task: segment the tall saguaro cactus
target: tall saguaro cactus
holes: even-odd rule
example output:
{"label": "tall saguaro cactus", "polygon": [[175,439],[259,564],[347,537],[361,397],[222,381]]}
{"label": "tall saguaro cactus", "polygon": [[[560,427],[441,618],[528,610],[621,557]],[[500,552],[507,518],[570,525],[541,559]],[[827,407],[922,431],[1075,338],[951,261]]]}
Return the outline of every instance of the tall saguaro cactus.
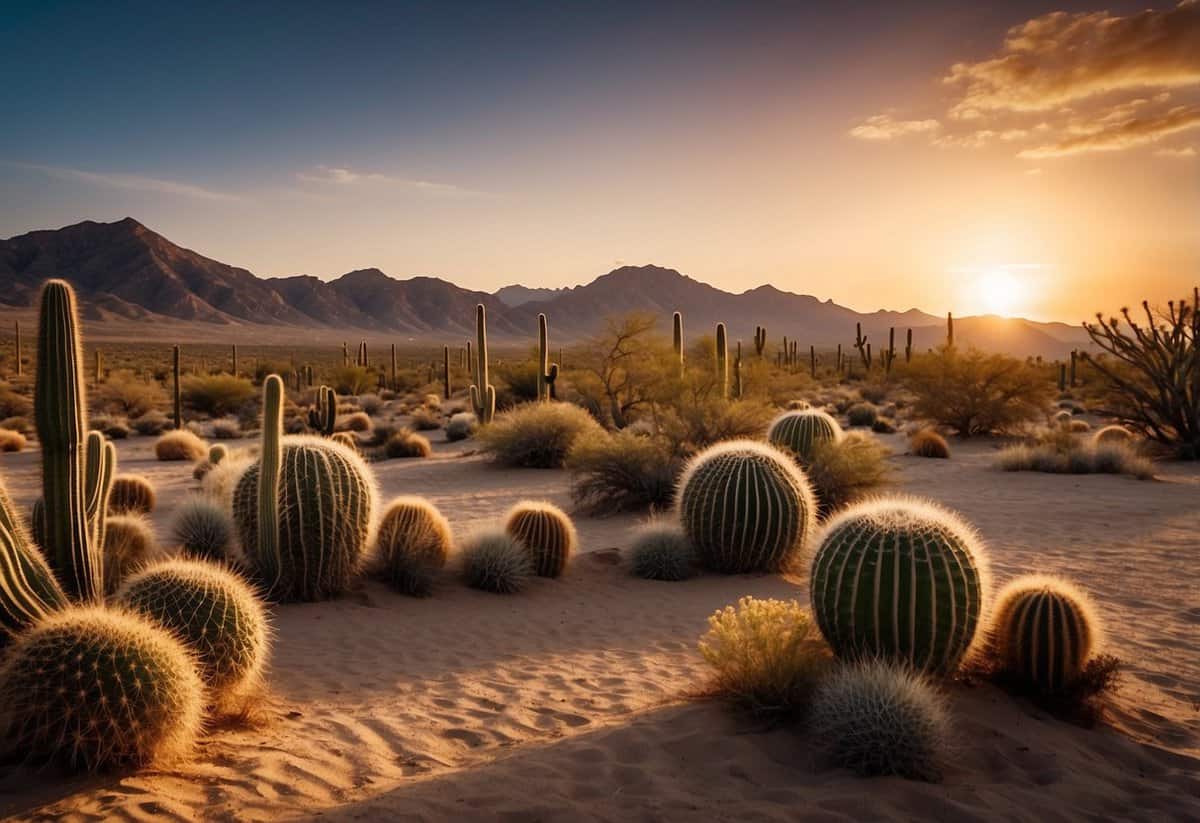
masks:
{"label": "tall saguaro cactus", "polygon": [[238,372],[238,358],[237,345],[232,343],[231,350],[231,361],[232,375],[237,378]]}
{"label": "tall saguaro cactus", "polygon": [[450,399],[452,392],[450,366],[450,358],[448,345],[443,345],[443,393],[444,399]]}
{"label": "tall saguaro cactus", "polygon": [[474,375],[475,381],[470,388],[471,403],[479,423],[486,425],[491,422],[494,416],[496,402],[495,389],[488,381],[488,357],[486,327],[486,310],[483,304],[478,304],[476,308],[477,345]]}
{"label": "tall saguaro cactus", "polygon": [[742,367],[742,345],[741,340],[737,340],[736,355],[734,362],[734,398],[740,400],[743,396]]}
{"label": "tall saguaro cactus", "polygon": [[673,345],[676,361],[677,359],[680,371],[682,375],[684,368],[684,342],[682,314],[678,311],[673,312]]}
{"label": "tall saguaro cactus", "polygon": [[547,317],[542,313],[538,314],[538,354],[537,377],[537,393],[539,402],[544,402],[555,398],[555,384],[559,369],[558,364],[549,362],[548,335]]}
{"label": "tall saguaro cactus", "polygon": [[323,384],[317,392],[314,405],[309,411],[308,418],[310,427],[316,430],[326,437],[330,437],[334,434],[337,411],[337,397],[334,389]]}
{"label": "tall saguaro cactus", "polygon": [[952,313],[948,312],[947,315],[947,348],[954,348],[954,329]]}
{"label": "tall saguaro cactus", "polygon": [[728,349],[726,328],[724,322],[718,322],[716,329],[716,377],[720,395],[724,399],[728,399],[729,394],[728,377]]}
{"label": "tall saguaro cactus", "polygon": [[756,326],[755,332],[754,343],[758,357],[762,358],[767,340],[767,333],[765,327],[761,326]]}
{"label": "tall saguaro cactus", "polygon": [[389,388],[394,391],[398,390],[397,367],[397,360],[396,347],[393,342],[390,346],[390,384]]}
{"label": "tall saguaro cactus", "polygon": [[21,335],[20,322],[16,320],[14,325],[15,339],[14,343],[15,351],[15,370],[17,377],[23,374]]}
{"label": "tall saguaro cactus", "polygon": [[861,323],[856,323],[856,335],[854,347],[858,350],[865,367],[869,369],[871,364],[867,346],[867,338],[862,333]]}
{"label": "tall saguaro cactus", "polygon": [[46,282],[41,293],[35,390],[35,420],[42,451],[43,472],[44,542],[49,561],[68,595],[81,601],[98,601],[103,595],[102,547],[94,543],[87,516],[86,469],[86,407],[75,293],[64,280],[53,279]]}
{"label": "tall saguaro cactus", "polygon": [[179,345],[174,345],[173,350],[173,416],[175,429],[182,429],[183,423],[181,393],[181,354]]}
{"label": "tall saguaro cactus", "polygon": [[272,582],[279,578],[281,558],[279,547],[279,486],[282,467],[282,438],[284,385],[279,375],[271,374],[264,380],[264,405],[262,438],[257,491],[258,516],[257,523],[257,562],[265,580]]}
{"label": "tall saguaro cactus", "polygon": [[907,363],[911,361],[913,346],[913,336],[912,329],[908,328],[906,332],[905,361]]}

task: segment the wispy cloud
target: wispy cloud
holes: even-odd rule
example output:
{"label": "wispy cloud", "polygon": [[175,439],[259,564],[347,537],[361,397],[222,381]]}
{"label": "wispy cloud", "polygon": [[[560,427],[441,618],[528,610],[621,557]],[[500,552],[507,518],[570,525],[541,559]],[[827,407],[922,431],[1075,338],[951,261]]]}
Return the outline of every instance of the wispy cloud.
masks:
{"label": "wispy cloud", "polygon": [[867,118],[864,122],[850,129],[849,135],[862,140],[881,141],[891,140],[909,135],[934,132],[940,130],[940,123],[935,119],[912,120],[896,120],[891,114],[885,113]]}
{"label": "wispy cloud", "polygon": [[1157,149],[1155,154],[1166,157],[1181,158],[1193,158],[1198,156],[1197,147],[1189,145],[1184,147],[1170,147]]}
{"label": "wispy cloud", "polygon": [[18,167],[41,172],[60,180],[77,181],[99,186],[128,190],[156,193],[197,199],[227,201],[240,200],[239,196],[188,183],[137,174],[106,172],[94,172],[65,167],[33,164],[12,164]]}
{"label": "wispy cloud", "polygon": [[484,192],[470,189],[451,184],[384,174],[375,172],[362,172],[343,167],[336,167],[321,165],[311,170],[298,172],[295,178],[305,183],[345,186],[364,184],[382,184],[434,194],[457,196],[489,197],[494,195]]}
{"label": "wispy cloud", "polygon": [[1132,147],[1156,142],[1166,137],[1183,131],[1200,128],[1200,106],[1178,106],[1160,115],[1144,117],[1133,117],[1110,124],[1104,124],[1099,129],[1021,151],[1018,156],[1027,159],[1036,159],[1099,151],[1119,151]]}

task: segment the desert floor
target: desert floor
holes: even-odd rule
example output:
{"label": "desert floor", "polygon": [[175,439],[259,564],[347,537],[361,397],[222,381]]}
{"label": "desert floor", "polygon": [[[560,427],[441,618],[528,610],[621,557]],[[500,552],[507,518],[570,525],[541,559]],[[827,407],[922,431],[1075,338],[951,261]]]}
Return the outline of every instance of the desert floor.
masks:
{"label": "desert floor", "polygon": [[[893,489],[942,501],[975,523],[990,547],[996,583],[1031,570],[1066,574],[1091,590],[1107,621],[1110,650],[1129,664],[1104,726],[1088,731],[1056,720],[990,686],[948,685],[957,725],[956,756],[943,784],[862,778],[823,767],[801,731],[757,728],[719,704],[689,699],[707,674],[695,647],[709,613],[745,595],[808,600],[804,581],[767,577],[701,577],[681,584],[632,579],[623,558],[638,517],[578,518],[583,553],[562,581],[537,580],[529,592],[508,597],[467,590],[450,571],[433,599],[409,599],[368,581],[340,601],[277,608],[269,689],[251,725],[216,728],[205,737],[194,760],[174,770],[76,779],[14,765],[0,766],[0,815],[17,819],[303,819],[706,820],[885,819],[1200,819],[1200,468],[1167,464],[1156,483],[1119,477],[1004,474],[991,467],[996,442],[957,444],[949,462],[896,456]],[[519,498],[543,498],[568,506],[566,473],[559,471],[497,470],[471,454],[469,442],[437,445],[434,459],[375,463],[385,498],[405,492],[429,496],[460,532],[497,518]],[[147,474],[161,490],[154,522],[165,540],[172,511],[193,486],[189,464],[154,462],[149,437],[119,442],[122,470]],[[38,492],[38,454],[0,456],[0,471],[20,503],[27,505]],[[903,440],[885,437],[901,453]]]}

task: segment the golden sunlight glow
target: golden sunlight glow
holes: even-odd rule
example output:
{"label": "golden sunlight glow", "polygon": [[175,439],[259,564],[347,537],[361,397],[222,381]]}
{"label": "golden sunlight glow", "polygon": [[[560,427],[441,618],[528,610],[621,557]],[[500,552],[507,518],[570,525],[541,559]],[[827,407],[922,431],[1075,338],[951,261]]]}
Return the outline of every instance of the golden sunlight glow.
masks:
{"label": "golden sunlight glow", "polygon": [[1004,316],[1011,316],[1025,308],[1028,296],[1026,282],[1005,267],[996,267],[984,271],[977,276],[974,282],[973,293],[975,303],[979,312]]}

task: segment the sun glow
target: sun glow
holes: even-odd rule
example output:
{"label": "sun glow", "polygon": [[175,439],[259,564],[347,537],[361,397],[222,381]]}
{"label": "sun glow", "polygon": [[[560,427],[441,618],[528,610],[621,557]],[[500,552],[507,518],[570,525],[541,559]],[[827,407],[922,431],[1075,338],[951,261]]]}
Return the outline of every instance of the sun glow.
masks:
{"label": "sun glow", "polygon": [[973,277],[966,281],[969,284],[965,302],[971,306],[970,313],[991,314],[1010,317],[1029,310],[1030,291],[1029,281],[1024,272],[1015,272],[1011,266],[993,266],[976,271]]}

